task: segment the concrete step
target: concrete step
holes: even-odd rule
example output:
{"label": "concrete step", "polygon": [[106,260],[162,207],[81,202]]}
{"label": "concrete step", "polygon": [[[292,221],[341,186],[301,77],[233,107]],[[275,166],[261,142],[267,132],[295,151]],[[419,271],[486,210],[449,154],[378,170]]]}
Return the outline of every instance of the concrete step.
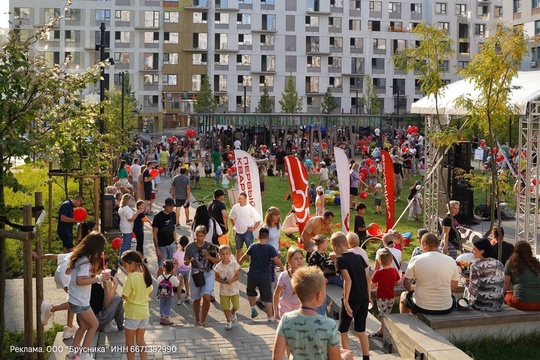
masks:
{"label": "concrete step", "polygon": [[[73,338],[65,340],[62,338],[63,332],[58,332],[56,335],[55,340],[51,348],[51,351],[49,356],[49,360],[65,360],[67,355],[70,353],[72,344]],[[97,346],[100,333],[98,332],[94,337],[92,342],[90,346],[91,349],[97,349]],[[95,353],[91,353],[92,357],[95,358]]]}

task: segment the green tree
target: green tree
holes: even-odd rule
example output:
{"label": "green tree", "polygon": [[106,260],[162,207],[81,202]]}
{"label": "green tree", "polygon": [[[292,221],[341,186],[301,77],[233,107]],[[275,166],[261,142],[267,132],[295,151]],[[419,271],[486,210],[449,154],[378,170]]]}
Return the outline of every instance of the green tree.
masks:
{"label": "green tree", "polygon": [[273,107],[274,103],[273,99],[269,94],[267,86],[265,85],[263,89],[263,92],[259,100],[258,106],[255,110],[256,113],[272,113],[273,111]]}
{"label": "green tree", "polygon": [[300,113],[302,110],[302,97],[298,95],[296,88],[294,84],[294,80],[291,72],[289,77],[285,88],[282,93],[282,97],[279,101],[280,106],[283,113],[287,113],[291,114]]}
{"label": "green tree", "polygon": [[329,87],[328,87],[321,103],[321,113],[324,114],[331,114],[338,106],[337,102],[335,98],[332,94]]}
{"label": "green tree", "polygon": [[200,113],[213,113],[216,108],[216,103],[213,94],[212,87],[210,83],[207,75],[202,75],[202,80],[201,87],[197,94],[197,99],[195,105],[195,112]]}
{"label": "green tree", "polygon": [[[67,121],[72,120],[71,115],[78,111],[75,106],[81,102],[78,96],[89,84],[97,82],[100,78],[100,67],[105,64],[98,64],[81,73],[67,72],[65,66],[48,64],[43,56],[34,51],[34,45],[45,37],[59,19],[55,18],[41,28],[37,29],[36,35],[23,40],[15,30],[10,31],[7,41],[0,54],[0,135],[0,212],[0,216],[7,216],[5,193],[6,187],[17,191],[24,190],[13,175],[13,159],[24,156],[27,162],[31,160],[27,157],[31,152],[48,153],[51,148],[49,133],[55,132]],[[5,279],[6,275],[5,252],[5,238],[0,238],[0,298],[5,298]],[[0,348],[4,349],[5,316],[4,307],[0,311]],[[4,228],[5,224],[0,222],[0,227]]]}
{"label": "green tree", "polygon": [[363,96],[364,106],[364,113],[372,115],[379,115],[382,109],[382,102],[378,95],[376,88],[373,85],[372,79],[370,75],[366,75],[364,78],[364,85],[366,90]]}
{"label": "green tree", "polygon": [[[518,113],[516,106],[510,102],[510,96],[514,88],[510,85],[517,75],[524,57],[529,51],[527,43],[530,39],[526,36],[521,26],[508,28],[501,25],[497,25],[491,35],[482,46],[481,51],[474,56],[468,67],[460,71],[460,75],[472,83],[476,92],[474,96],[466,95],[457,99],[456,104],[465,108],[469,112],[471,126],[477,127],[490,144],[497,144],[497,135],[506,130],[508,126],[508,120]],[[495,208],[494,204],[498,204],[503,191],[508,190],[501,187],[505,185],[503,181],[498,181],[496,171],[492,171],[489,191],[491,208],[491,224],[485,235],[489,235],[494,224],[494,216]],[[476,186],[481,186],[487,182],[483,181],[477,181],[472,177],[467,178]],[[496,169],[496,156],[492,156],[492,169]]]}

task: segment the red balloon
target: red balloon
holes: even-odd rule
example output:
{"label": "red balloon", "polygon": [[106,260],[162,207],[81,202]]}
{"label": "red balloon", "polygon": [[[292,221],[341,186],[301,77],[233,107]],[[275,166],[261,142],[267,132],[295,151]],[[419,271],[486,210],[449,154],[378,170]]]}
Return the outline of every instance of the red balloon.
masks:
{"label": "red balloon", "polygon": [[152,178],[156,178],[159,174],[159,171],[156,169],[152,169],[150,172],[150,174]]}
{"label": "red balloon", "polygon": [[321,144],[323,149],[326,149],[327,148],[327,144],[328,143],[324,142]]}
{"label": "red balloon", "polygon": [[236,172],[236,167],[234,166],[233,165],[230,169],[232,173]]}
{"label": "red balloon", "polygon": [[405,146],[404,145],[401,149],[402,153],[405,153],[407,151],[407,147]]}
{"label": "red balloon", "polygon": [[165,170],[163,167],[160,167],[159,169],[159,173],[162,174],[164,174]]}
{"label": "red balloon", "polygon": [[369,151],[369,148],[366,146],[363,146],[362,150],[365,154],[366,153]]}
{"label": "red balloon", "polygon": [[487,170],[488,169],[488,165],[486,164],[484,165],[483,166],[484,170]]}
{"label": "red balloon", "polygon": [[372,236],[376,236],[379,235],[380,231],[380,226],[376,223],[370,223],[368,226],[367,233]]}
{"label": "red balloon", "polygon": [[369,194],[368,192],[363,191],[361,192],[360,193],[360,198],[364,199],[368,198]]}
{"label": "red balloon", "polygon": [[366,177],[367,176],[363,173],[360,173],[359,176],[362,181],[365,181]]}
{"label": "red balloon", "polygon": [[130,165],[125,165],[125,170],[126,168],[127,173],[130,173],[130,169],[131,169]]}
{"label": "red balloon", "polygon": [[77,207],[79,208],[74,209],[73,216],[76,221],[77,219],[77,222],[81,222],[85,220],[88,214],[87,213],[86,209],[82,207]]}
{"label": "red balloon", "polygon": [[231,154],[228,154],[227,157],[230,161],[231,160],[235,157]]}
{"label": "red balloon", "polygon": [[368,169],[364,167],[362,167],[360,171],[360,173],[366,175],[368,173]]}
{"label": "red balloon", "polygon": [[362,141],[358,140],[356,144],[358,147],[362,146],[362,144],[363,146]]}
{"label": "red balloon", "polygon": [[318,163],[316,162],[319,162],[319,158],[318,157],[314,157],[313,161],[314,159],[314,162]]}
{"label": "red balloon", "polygon": [[486,146],[486,142],[485,141],[481,141],[480,146],[482,147]]}
{"label": "red balloon", "polygon": [[122,243],[123,242],[121,238],[114,238],[112,241],[112,245],[113,249],[119,249],[121,247]]}
{"label": "red balloon", "polygon": [[369,172],[373,174],[376,173],[377,170],[375,166],[370,166],[369,168]]}
{"label": "red balloon", "polygon": [[496,161],[499,162],[503,161],[504,159],[504,155],[499,155],[501,156],[497,157]]}
{"label": "red balloon", "polygon": [[267,149],[267,146],[266,145],[262,145],[261,148],[262,152],[266,153]]}
{"label": "red balloon", "polygon": [[537,179],[535,178],[532,179],[532,184],[536,186],[537,182]]}

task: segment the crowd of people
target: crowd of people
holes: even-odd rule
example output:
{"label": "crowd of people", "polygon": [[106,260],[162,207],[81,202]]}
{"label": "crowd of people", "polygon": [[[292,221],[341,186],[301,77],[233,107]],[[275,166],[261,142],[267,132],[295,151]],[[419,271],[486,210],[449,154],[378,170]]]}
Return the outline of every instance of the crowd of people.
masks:
{"label": "crowd of people", "polygon": [[[163,136],[159,143],[151,141],[146,149],[141,141],[131,155],[131,162],[121,160],[114,183],[106,189],[114,199],[122,241],[119,253],[127,278],[120,295],[116,294],[118,282],[103,258],[104,236],[94,229],[95,225],[83,223],[75,240],[73,209],[84,204],[84,196],[78,195],[60,206],[57,234],[63,243],[64,254],[35,256],[44,259],[57,259],[59,266],[58,286],[68,292],[68,302],[55,306],[44,301],[41,306],[41,320],[45,325],[55,311],[68,310],[68,321],[63,338],[74,337],[73,346],[88,347],[96,331],[124,331],[127,345],[144,345],[144,334],[149,322],[149,297],[159,298],[160,325],[172,325],[171,312],[175,297],[173,288],[177,288],[175,304],[192,304],[196,326],[208,327],[207,318],[217,281],[221,308],[224,312],[225,330],[231,330],[238,321],[241,264],[248,260],[246,292],[251,310],[251,318],[259,317],[259,310],[265,310],[268,323],[279,321],[273,352],[273,359],[281,359],[285,353],[296,356],[335,359],[352,357],[348,333],[353,320],[364,360],[369,359],[369,344],[366,329],[367,314],[372,305],[371,288],[376,287],[376,305],[382,317],[380,330],[370,336],[382,337],[384,315],[390,313],[394,304],[394,286],[402,282],[405,289],[399,304],[400,311],[433,314],[447,314],[455,308],[454,293],[461,275],[455,260],[461,250],[459,226],[454,217],[459,210],[459,201],[449,201],[447,214],[442,221],[441,237],[426,231],[418,232],[420,243],[406,269],[402,272],[402,235],[392,231],[382,235],[382,245],[375,255],[374,273],[370,275],[370,261],[364,247],[369,228],[363,218],[367,206],[360,201],[358,189],[373,189],[376,213],[384,211],[380,173],[380,148],[390,149],[396,179],[395,196],[399,201],[403,181],[421,175],[409,190],[409,220],[418,220],[422,210],[421,183],[425,174],[423,155],[423,137],[417,132],[400,131],[390,140],[376,128],[373,133],[358,137],[355,149],[343,138],[336,143],[351,153],[357,150],[364,155],[360,162],[351,161],[351,200],[356,215],[351,233],[336,232],[333,225],[334,213],[325,209],[324,192],[336,188],[336,167],[326,142],[309,141],[304,134],[285,134],[272,140],[272,146],[254,144],[246,150],[258,160],[267,160],[259,169],[263,176],[285,177],[284,157],[292,153],[303,159],[307,167],[319,174],[319,183],[312,200],[316,210],[301,232],[293,210],[282,221],[281,210],[274,206],[267,209],[264,218],[248,203],[246,193],[241,192],[229,212],[224,202],[228,181],[235,178],[234,163],[230,156],[231,148],[246,147],[239,138],[224,137],[233,144],[221,143],[221,136],[212,151],[205,138]],[[529,243],[518,243],[515,247],[504,241],[504,229],[496,227],[493,231],[493,243],[483,238],[473,243],[473,254],[478,260],[470,264],[464,296],[474,309],[486,311],[500,311],[504,303],[525,310],[540,310],[540,263],[534,258]],[[190,204],[192,188],[200,187],[201,171],[218,185],[209,204],[200,204],[191,219]],[[343,287],[343,304],[338,325],[326,315],[326,283]],[[149,222],[157,261],[156,292],[144,253],[144,222]],[[170,195],[159,212],[153,213],[155,196],[162,176],[171,177]],[[288,236],[297,236],[303,248],[291,246],[282,260],[280,238],[282,232]],[[219,240],[234,230],[235,247]],[[191,231],[191,237],[179,236],[176,229],[186,225]],[[312,152],[322,153],[322,161],[311,162]],[[70,358],[88,359],[89,353],[70,354]],[[137,236],[136,250],[131,250],[132,232]],[[499,246],[502,251],[502,261],[497,260]],[[78,319],[79,328],[73,324],[74,314]],[[128,360],[136,355],[128,351]]]}

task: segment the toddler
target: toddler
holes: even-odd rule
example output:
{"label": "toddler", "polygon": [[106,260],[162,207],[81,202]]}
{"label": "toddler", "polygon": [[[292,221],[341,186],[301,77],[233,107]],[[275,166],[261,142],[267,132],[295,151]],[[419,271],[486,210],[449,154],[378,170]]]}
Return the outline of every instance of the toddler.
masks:
{"label": "toddler", "polygon": [[180,282],[174,275],[175,269],[174,264],[172,260],[165,260],[162,266],[163,274],[157,277],[157,283],[159,284],[157,292],[157,297],[160,301],[160,325],[170,325],[174,324],[170,321],[170,314],[173,301],[173,288],[179,286]]}
{"label": "toddler", "polygon": [[240,265],[236,262],[231,260],[231,248],[227,245],[221,245],[219,248],[219,255],[221,260],[214,268],[216,281],[220,284],[220,303],[226,318],[225,330],[232,330],[232,323],[237,322],[236,312],[239,308],[239,289],[238,284]]}
{"label": "toddler", "polygon": [[190,302],[190,297],[189,276],[191,269],[191,264],[185,265],[184,261],[185,253],[185,249],[189,242],[187,236],[183,235],[180,239],[179,243],[180,247],[173,256],[175,262],[176,268],[176,273],[179,283],[177,293],[177,305],[181,305],[181,300],[182,288],[185,288],[185,302],[188,303]]}
{"label": "toddler", "polygon": [[371,334],[372,337],[381,338],[383,337],[383,329],[384,315],[391,313],[393,306],[395,297],[394,286],[399,284],[400,276],[397,270],[391,266],[394,258],[388,249],[382,249],[379,255],[379,260],[381,264],[382,268],[374,272],[371,278],[372,286],[377,286],[377,307],[381,317],[381,321],[379,329],[376,333]]}

